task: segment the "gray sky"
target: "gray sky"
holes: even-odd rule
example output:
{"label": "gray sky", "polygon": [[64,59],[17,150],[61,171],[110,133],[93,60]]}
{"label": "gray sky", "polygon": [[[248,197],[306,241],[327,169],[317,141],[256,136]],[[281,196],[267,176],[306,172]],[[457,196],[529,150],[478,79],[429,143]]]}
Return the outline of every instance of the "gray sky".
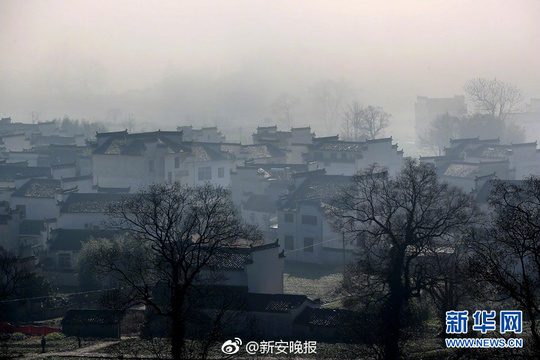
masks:
{"label": "gray sky", "polygon": [[[416,96],[445,97],[462,93],[462,86],[469,79],[476,77],[496,78],[513,83],[522,90],[526,98],[540,96],[540,1],[527,0],[435,1],[335,1],[227,0],[218,1],[56,0],[1,0],[0,5],[0,49],[0,116],[11,116],[16,121],[31,122],[31,111],[41,111],[40,121],[63,115],[91,119],[106,119],[108,108],[116,107],[138,119],[164,127],[195,119],[205,125],[218,124],[224,119],[263,125],[264,117],[271,117],[270,104],[282,92],[286,91],[302,99],[293,125],[311,124],[323,136],[322,127],[314,123],[308,88],[318,81],[326,79],[346,80],[354,89],[355,97],[363,103],[381,106],[393,115],[393,132],[410,134]],[[205,119],[193,108],[206,108]]]}

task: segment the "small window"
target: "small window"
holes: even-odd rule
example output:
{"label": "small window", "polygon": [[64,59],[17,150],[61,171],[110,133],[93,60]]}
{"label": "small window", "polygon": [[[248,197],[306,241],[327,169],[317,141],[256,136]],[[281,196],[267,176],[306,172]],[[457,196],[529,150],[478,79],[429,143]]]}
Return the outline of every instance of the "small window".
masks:
{"label": "small window", "polygon": [[171,182],[172,182],[172,172],[168,172],[168,176],[166,177],[168,177],[168,181]]}
{"label": "small window", "polygon": [[181,167],[180,166],[180,157],[175,157],[174,163],[174,167],[177,168]]}
{"label": "small window", "polygon": [[347,154],[345,153],[341,153],[341,159],[346,159],[347,158]]}
{"label": "small window", "polygon": [[149,172],[153,172],[155,171],[154,166],[154,162],[155,161],[151,160],[149,162]]}
{"label": "small window", "polygon": [[211,180],[211,167],[207,166],[208,167],[199,167],[198,170],[198,180],[201,181]]}
{"label": "small window", "polygon": [[285,213],[284,216],[284,221],[288,223],[290,223],[294,222],[294,217],[292,213]]}
{"label": "small window", "polygon": [[225,176],[225,168],[223,167],[219,167],[218,170],[218,178],[224,178]]}
{"label": "small window", "polygon": [[307,237],[305,237],[304,240],[304,252],[313,252],[313,245],[314,243],[313,238]]}
{"label": "small window", "polygon": [[285,239],[284,246],[287,251],[288,250],[293,250],[294,248],[294,237],[290,235],[285,235],[284,241]]}
{"label": "small window", "polygon": [[317,225],[317,218],[316,216],[308,215],[302,215],[302,224],[311,225]]}
{"label": "small window", "polygon": [[59,253],[58,256],[58,266],[62,268],[71,268],[71,254],[69,253]]}
{"label": "small window", "polygon": [[331,153],[330,154],[330,159],[335,160],[337,159],[337,154],[333,152]]}

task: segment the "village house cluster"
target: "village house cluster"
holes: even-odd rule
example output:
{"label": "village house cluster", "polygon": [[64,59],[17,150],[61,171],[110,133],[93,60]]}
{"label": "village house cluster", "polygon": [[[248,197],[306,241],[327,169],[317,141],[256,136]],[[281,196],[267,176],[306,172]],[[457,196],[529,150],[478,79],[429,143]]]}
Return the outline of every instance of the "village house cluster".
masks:
{"label": "village house cluster", "polygon": [[[282,131],[277,126],[257,127],[250,144],[228,142],[217,127],[195,129],[191,126],[180,126],[174,131],[157,131],[137,133],[122,131],[97,133],[93,139],[63,133],[55,122],[24,124],[2,117],[0,124],[0,246],[31,263],[59,289],[72,292],[78,289],[77,260],[83,245],[92,238],[114,239],[118,234],[104,226],[107,206],[151,184],[178,181],[189,186],[209,183],[230,189],[233,201],[246,221],[257,225],[264,235],[264,244],[236,250],[217,257],[212,265],[225,275],[223,285],[238,289],[249,305],[248,311],[257,315],[266,324],[265,333],[276,337],[300,334],[314,339],[338,325],[340,319],[349,315],[346,311],[321,308],[318,301],[305,296],[284,294],[283,277],[285,261],[342,266],[353,257],[354,245],[345,241],[344,235],[332,228],[325,217],[325,208],[358,171],[374,163],[386,168],[390,174],[398,173],[403,163],[404,153],[391,137],[361,141],[343,141],[337,136],[317,137],[308,126]],[[434,164],[441,179],[475,194],[478,202],[485,206],[491,179],[518,180],[529,174],[540,175],[540,153],[536,142],[503,145],[500,139],[473,138],[453,139],[441,155],[420,157],[420,161]],[[429,121],[443,113],[462,114],[466,111],[463,96],[446,99],[417,98],[417,129],[425,129]],[[78,316],[100,319],[81,312]],[[66,325],[75,316],[72,312],[67,318]]]}
{"label": "village house cluster", "polygon": [[[105,226],[107,206],[153,183],[178,181],[189,186],[209,183],[230,189],[233,201],[246,221],[258,225],[264,235],[265,244],[233,251],[215,259],[213,266],[219,268],[226,280],[221,285],[239,289],[250,305],[249,313],[259,313],[260,318],[274,317],[275,328],[264,327],[267,334],[287,336],[292,334],[292,324],[310,327],[309,318],[325,326],[337,326],[336,312],[319,309],[321,304],[302,295],[283,294],[284,259],[321,264],[326,263],[340,265],[352,256],[352,245],[345,245],[339,234],[334,234],[324,218],[324,207],[355,172],[375,161],[395,172],[400,168],[403,155],[391,138],[357,142],[340,141],[338,136],[317,138],[309,127],[293,128],[289,131],[279,131],[276,126],[256,128],[252,144],[229,143],[216,127],[194,129],[190,126],[183,126],[174,131],[158,131],[139,133],[124,131],[97,133],[92,140],[76,135],[67,135],[54,123],[20,124],[5,117],[0,122],[0,137],[2,141],[0,171],[0,186],[2,247],[31,263],[61,291],[78,291],[77,260],[83,245],[93,238],[114,239],[118,234]],[[32,310],[36,305],[30,304],[24,310]]]}

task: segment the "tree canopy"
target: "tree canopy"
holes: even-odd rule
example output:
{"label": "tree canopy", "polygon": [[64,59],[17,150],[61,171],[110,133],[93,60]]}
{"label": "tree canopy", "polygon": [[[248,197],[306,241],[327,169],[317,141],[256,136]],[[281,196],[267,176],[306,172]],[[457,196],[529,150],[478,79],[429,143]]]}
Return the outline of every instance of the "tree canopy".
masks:
{"label": "tree canopy", "polygon": [[140,191],[134,197],[127,197],[108,208],[108,227],[128,233],[124,240],[104,246],[95,246],[93,251],[86,251],[87,258],[102,275],[112,276],[118,284],[117,299],[125,306],[140,303],[144,304],[157,315],[169,319],[171,326],[170,334],[173,359],[183,359],[188,357],[185,340],[187,320],[193,312],[192,305],[195,301],[190,296],[202,296],[194,290],[222,281],[212,270],[211,261],[224,249],[249,244],[259,239],[260,235],[255,227],[244,223],[239,217],[231,201],[228,190],[208,184],[195,187],[186,187],[177,182],[165,184],[154,184]]}
{"label": "tree canopy", "polygon": [[471,240],[470,245],[474,253],[470,260],[471,276],[478,281],[482,290],[480,292],[482,300],[495,301],[504,301],[511,300],[512,307],[523,311],[524,315],[529,319],[535,357],[540,353],[540,332],[538,328],[538,317],[540,313],[540,177],[532,176],[523,181],[494,181],[492,187],[489,198],[489,203],[491,211],[491,221],[484,224],[477,230]]}
{"label": "tree canopy", "polygon": [[476,78],[470,80],[465,84],[464,88],[470,100],[474,105],[477,112],[490,115],[498,118],[504,121],[508,115],[517,111],[523,99],[520,91],[515,85],[495,79]]}
{"label": "tree canopy", "polygon": [[349,140],[358,141],[367,139],[372,140],[381,137],[384,133],[385,129],[389,126],[389,120],[391,115],[387,113],[380,107],[371,105],[367,106],[361,106],[357,100],[347,105],[343,113],[344,127],[344,139]]}
{"label": "tree canopy", "polygon": [[354,274],[345,288],[347,297],[360,303],[376,305],[381,321],[379,328],[382,349],[386,359],[396,359],[401,356],[402,330],[407,326],[411,299],[420,296],[422,291],[432,282],[431,275],[420,259],[429,255],[429,251],[435,251],[451,244],[456,236],[473,224],[475,216],[475,209],[471,197],[459,189],[439,181],[433,166],[406,159],[403,169],[392,178],[386,170],[375,165],[355,175],[350,186],[334,199],[327,212],[336,231],[343,232],[346,237],[357,244],[358,250]]}

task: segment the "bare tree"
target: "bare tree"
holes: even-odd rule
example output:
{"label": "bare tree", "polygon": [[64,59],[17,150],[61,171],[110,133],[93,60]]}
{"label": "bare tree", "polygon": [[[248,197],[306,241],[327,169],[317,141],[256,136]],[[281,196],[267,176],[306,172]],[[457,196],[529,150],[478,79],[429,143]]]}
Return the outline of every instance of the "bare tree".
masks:
{"label": "bare tree", "polygon": [[135,128],[137,124],[136,120],[135,119],[132,114],[128,114],[128,116],[123,118],[123,119],[120,124],[121,126],[125,127],[128,132],[128,133],[132,133]]}
{"label": "bare tree", "polygon": [[371,140],[380,137],[388,126],[391,115],[385,112],[382,108],[371,105],[363,108],[358,101],[354,101],[347,105],[343,115],[346,129],[349,129],[350,134],[346,134],[346,138],[356,141],[363,139],[369,139]]}
{"label": "bare tree", "polygon": [[540,354],[540,331],[538,327],[538,318],[540,314],[540,177],[532,176],[521,182],[512,182],[498,181],[494,182],[489,198],[489,202],[492,213],[492,221],[481,228],[471,240],[471,246],[474,250],[474,255],[470,261],[471,273],[485,287],[482,293],[484,299],[496,301],[512,300],[513,305],[524,312],[524,316],[528,317],[535,358]]}
{"label": "bare tree", "polygon": [[0,301],[10,298],[17,297],[23,298],[28,297],[46,296],[51,294],[52,290],[50,284],[45,280],[43,276],[39,275],[34,272],[34,263],[22,261],[18,257],[6,250],[0,247]]}
{"label": "bare tree", "polygon": [[168,319],[170,326],[171,352],[174,359],[184,359],[190,356],[186,343],[186,328],[191,312],[201,286],[207,286],[216,279],[212,272],[212,263],[223,249],[239,246],[239,240],[251,243],[259,238],[259,232],[255,227],[245,224],[239,217],[230,199],[229,191],[223,188],[207,185],[189,188],[176,182],[168,184],[155,184],[138,192],[134,197],[125,198],[107,209],[111,219],[108,223],[110,228],[127,231],[129,235],[117,244],[99,248],[89,254],[87,260],[92,262],[103,275],[113,276],[121,285],[117,296],[125,307],[142,302],[158,316]]}
{"label": "bare tree", "polygon": [[524,129],[515,124],[507,125],[504,120],[492,115],[476,113],[472,115],[461,118],[459,118],[446,114],[437,117],[431,124],[425,135],[420,137],[420,141],[422,146],[429,148],[438,155],[442,155],[444,148],[448,146],[451,139],[478,137],[485,139],[490,138],[499,138],[503,144],[520,143],[525,140],[525,136]]}
{"label": "bare tree", "polygon": [[110,108],[107,110],[107,114],[111,119],[113,124],[116,124],[117,119],[118,119],[122,112],[121,111],[119,108]]}
{"label": "bare tree", "polygon": [[420,137],[420,142],[423,147],[429,148],[438,155],[442,155],[444,148],[450,144],[450,139],[460,138],[460,119],[446,113],[446,114],[436,117],[431,123],[426,133]]}
{"label": "bare tree", "polygon": [[289,130],[292,125],[292,109],[300,104],[300,100],[296,97],[288,93],[284,92],[274,101],[271,107],[274,113],[278,114],[286,123]]}
{"label": "bare tree", "polygon": [[3,300],[17,293],[27,275],[27,269],[21,268],[20,263],[16,256],[8,252],[8,251],[0,247],[0,300]]}
{"label": "bare tree", "polygon": [[346,100],[350,97],[352,91],[348,83],[344,81],[324,80],[317,83],[309,90],[312,96],[314,104],[320,120],[325,125],[327,133],[331,134],[334,127],[337,121],[343,105]]}
{"label": "bare tree", "polygon": [[474,103],[477,112],[488,114],[499,118],[504,121],[508,115],[517,111],[523,99],[520,90],[512,84],[495,79],[476,78],[468,81],[463,88],[467,93],[470,100]]}
{"label": "bare tree", "polygon": [[470,288],[470,278],[468,274],[467,261],[470,254],[468,245],[466,243],[467,236],[461,237],[457,236],[445,242],[445,248],[433,247],[427,248],[425,253],[418,262],[419,266],[423,267],[426,278],[426,291],[432,299],[437,312],[437,316],[441,326],[444,327],[446,320],[446,312],[458,309],[467,301],[471,299]]}
{"label": "bare tree", "polygon": [[472,224],[475,214],[472,198],[457,188],[444,183],[439,182],[434,167],[430,164],[424,164],[408,159],[400,173],[391,178],[386,170],[373,166],[354,176],[350,187],[344,190],[341,195],[334,200],[328,211],[329,217],[335,228],[345,232],[346,236],[357,244],[358,249],[356,281],[348,284],[349,289],[354,289],[362,302],[377,305],[383,355],[384,359],[398,359],[402,355],[403,331],[410,323],[412,299],[419,297],[431,280],[425,268],[418,260],[420,256],[425,256],[428,249],[442,248],[458,234]]}

